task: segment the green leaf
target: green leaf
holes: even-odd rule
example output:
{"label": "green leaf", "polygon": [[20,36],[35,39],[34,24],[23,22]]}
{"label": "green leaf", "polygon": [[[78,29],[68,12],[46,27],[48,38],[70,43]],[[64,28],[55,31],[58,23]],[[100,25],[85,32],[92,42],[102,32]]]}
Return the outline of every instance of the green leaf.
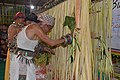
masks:
{"label": "green leaf", "polygon": [[77,46],[79,51],[80,51],[80,49],[79,42],[77,38],[75,38],[75,42]]}
{"label": "green leaf", "polygon": [[66,15],[65,20],[63,24],[63,26],[68,26],[68,28],[72,31],[74,31],[75,25],[75,17],[67,16]]}
{"label": "green leaf", "polygon": [[68,27],[73,33],[75,26],[75,25],[68,25]]}
{"label": "green leaf", "polygon": [[68,26],[69,24],[73,24],[75,22],[75,18],[70,16],[66,16],[65,19],[63,26]]}

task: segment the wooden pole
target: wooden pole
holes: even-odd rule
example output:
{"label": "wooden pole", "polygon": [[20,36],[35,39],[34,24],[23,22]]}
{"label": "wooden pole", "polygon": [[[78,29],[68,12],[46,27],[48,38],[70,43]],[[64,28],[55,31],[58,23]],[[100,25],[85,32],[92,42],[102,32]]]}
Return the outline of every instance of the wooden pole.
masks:
{"label": "wooden pole", "polygon": [[76,28],[77,29],[79,30],[80,28],[80,11],[81,3],[80,5],[81,0],[76,0],[76,5],[75,16]]}

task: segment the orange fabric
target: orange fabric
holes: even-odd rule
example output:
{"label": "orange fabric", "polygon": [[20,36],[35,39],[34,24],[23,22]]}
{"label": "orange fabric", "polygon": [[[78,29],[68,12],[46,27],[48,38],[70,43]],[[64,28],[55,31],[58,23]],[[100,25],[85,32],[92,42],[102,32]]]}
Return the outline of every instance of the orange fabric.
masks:
{"label": "orange fabric", "polygon": [[9,76],[10,66],[10,49],[8,47],[7,57],[6,62],[5,75],[5,80],[9,80]]}

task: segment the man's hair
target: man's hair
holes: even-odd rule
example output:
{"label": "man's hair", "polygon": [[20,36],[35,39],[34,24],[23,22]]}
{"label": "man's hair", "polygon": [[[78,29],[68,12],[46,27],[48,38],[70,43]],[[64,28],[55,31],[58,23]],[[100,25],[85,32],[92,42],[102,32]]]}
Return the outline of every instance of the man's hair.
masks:
{"label": "man's hair", "polygon": [[36,19],[38,18],[36,14],[32,13],[30,13],[27,17],[26,15],[25,21],[33,21],[37,23],[40,21]]}

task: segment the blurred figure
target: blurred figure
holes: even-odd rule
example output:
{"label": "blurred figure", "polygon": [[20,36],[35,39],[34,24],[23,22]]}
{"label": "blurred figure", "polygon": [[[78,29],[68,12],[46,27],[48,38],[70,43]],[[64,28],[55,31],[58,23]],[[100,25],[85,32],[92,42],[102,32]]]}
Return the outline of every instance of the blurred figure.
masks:
{"label": "blurred figure", "polygon": [[8,40],[10,44],[12,43],[13,39],[19,32],[20,31],[21,31],[24,26],[25,15],[21,12],[17,12],[15,16],[14,15],[14,20],[12,24],[9,26],[8,31]]}
{"label": "blurred figure", "polygon": [[13,23],[9,26],[8,31],[8,48],[9,46],[8,50],[6,63],[5,76],[5,80],[10,80],[8,79],[12,80],[11,76],[12,77],[15,77],[14,74],[17,74],[13,72],[12,74],[12,71],[13,69],[17,67],[13,67],[13,65],[17,65],[15,63],[17,62],[13,61],[13,55],[12,57],[13,52],[16,48],[16,38],[17,34],[21,31],[24,26],[25,15],[21,12],[17,12],[14,17],[14,19]]}
{"label": "blurred figure", "polygon": [[7,25],[4,24],[0,27],[2,28],[0,34],[0,38],[1,38],[0,42],[1,46],[0,44],[1,52],[0,57],[4,59],[6,59],[7,54],[6,56],[7,52]]}

